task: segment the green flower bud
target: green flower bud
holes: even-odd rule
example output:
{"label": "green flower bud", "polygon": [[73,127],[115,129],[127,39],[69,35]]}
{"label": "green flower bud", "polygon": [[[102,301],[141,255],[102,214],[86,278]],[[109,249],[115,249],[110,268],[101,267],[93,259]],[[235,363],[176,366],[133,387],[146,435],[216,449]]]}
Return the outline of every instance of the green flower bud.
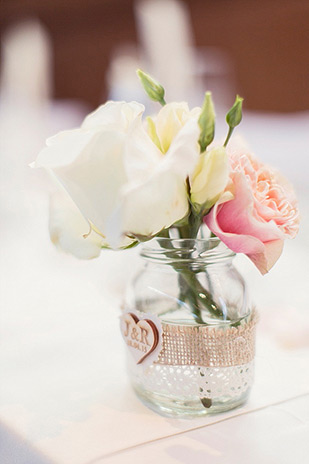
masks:
{"label": "green flower bud", "polygon": [[226,147],[235,127],[240,124],[240,123],[242,119],[242,106],[243,98],[238,95],[237,94],[235,102],[231,109],[228,112],[226,116],[226,120],[229,126],[229,129],[224,145]]}
{"label": "green flower bud", "polygon": [[238,95],[237,94],[235,102],[231,109],[229,111],[226,116],[226,120],[229,126],[229,127],[234,128],[238,125],[239,125],[242,119],[242,106],[243,98]]}
{"label": "green flower bud", "polygon": [[211,94],[211,92],[206,92],[201,112],[198,122],[201,130],[199,141],[201,149],[201,154],[205,151],[208,145],[213,141],[215,132],[215,112]]}
{"label": "green flower bud", "polygon": [[163,107],[166,103],[164,97],[165,91],[163,87],[149,75],[143,72],[142,70],[138,69],[136,72],[143,86],[145,91],[151,100],[159,102]]}

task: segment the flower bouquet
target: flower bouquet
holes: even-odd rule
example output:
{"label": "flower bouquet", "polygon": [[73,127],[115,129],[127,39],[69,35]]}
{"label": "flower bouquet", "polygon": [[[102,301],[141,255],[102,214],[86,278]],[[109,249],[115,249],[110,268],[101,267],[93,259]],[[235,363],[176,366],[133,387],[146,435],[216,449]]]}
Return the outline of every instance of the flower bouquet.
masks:
{"label": "flower bouquet", "polygon": [[227,410],[242,404],[248,396],[252,382],[254,357],[255,311],[249,304],[244,280],[231,263],[235,253],[245,253],[263,275],[268,272],[280,256],[285,237],[293,238],[298,231],[299,215],[295,195],[287,180],[278,173],[258,160],[238,141],[231,139],[234,129],[242,120],[242,99],[238,96],[226,116],[228,126],[226,140],[214,143],[215,127],[215,113],[210,91],[206,93],[202,107],[190,110],[186,103],[166,103],[164,88],[151,77],[139,70],[138,75],[148,96],[162,106],[156,115],[143,120],[144,105],[134,102],[108,102],[86,117],[79,129],[62,132],[47,140],[35,163],[35,167],[45,167],[56,177],[67,193],[66,206],[57,209],[57,198],[52,201],[50,228],[52,240],[62,248],[82,258],[95,258],[103,248],[127,249],[141,244],[141,254],[145,262],[143,270],[138,272],[128,289],[121,319],[121,331],[129,352],[129,370],[133,386],[139,397],[151,408],[166,415],[196,415]]}

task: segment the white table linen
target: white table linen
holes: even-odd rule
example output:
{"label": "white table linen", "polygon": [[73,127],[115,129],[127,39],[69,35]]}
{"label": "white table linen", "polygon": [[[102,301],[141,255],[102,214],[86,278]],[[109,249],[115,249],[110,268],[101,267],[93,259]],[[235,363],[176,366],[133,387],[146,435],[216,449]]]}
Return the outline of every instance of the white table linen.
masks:
{"label": "white table linen", "polygon": [[17,141],[20,125],[6,133],[5,148],[0,160],[4,171],[1,196],[1,331],[2,347],[0,353],[0,462],[4,464],[89,464],[142,462],[147,456],[147,462],[186,463],[290,463],[303,462],[308,454],[309,394],[308,249],[308,113],[298,115],[272,116],[249,114],[244,119],[243,131],[261,158],[282,169],[293,181],[300,199],[303,219],[301,232],[295,241],[287,241],[282,257],[270,274],[262,278],[246,257],[237,257],[236,262],[248,279],[252,295],[261,313],[256,360],[256,380],[249,402],[242,407],[223,414],[191,420],[168,419],[155,414],[140,403],[130,388],[125,370],[125,351],[118,328],[119,305],[125,283],[140,261],[135,250],[122,253],[104,252],[98,260],[78,261],[73,257],[58,252],[48,240],[48,196],[44,189],[49,180],[44,174],[27,168],[31,150],[43,142],[43,131],[37,134],[37,141],[32,138],[36,130],[29,120],[30,138]]}

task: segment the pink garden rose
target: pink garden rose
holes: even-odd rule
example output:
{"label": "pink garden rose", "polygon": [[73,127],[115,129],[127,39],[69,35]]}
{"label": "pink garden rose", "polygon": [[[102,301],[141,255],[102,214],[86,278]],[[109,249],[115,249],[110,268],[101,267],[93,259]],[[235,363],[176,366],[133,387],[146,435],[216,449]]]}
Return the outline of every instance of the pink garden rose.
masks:
{"label": "pink garden rose", "polygon": [[252,155],[239,152],[230,152],[229,156],[231,169],[230,176],[230,182],[224,193],[206,217],[205,215],[204,221],[212,232],[217,236],[234,252],[246,254],[253,262],[263,275],[267,273],[279,258],[282,251],[284,238],[288,237],[293,238],[297,234],[299,225],[299,214],[295,195],[292,188],[286,179],[255,159]]}

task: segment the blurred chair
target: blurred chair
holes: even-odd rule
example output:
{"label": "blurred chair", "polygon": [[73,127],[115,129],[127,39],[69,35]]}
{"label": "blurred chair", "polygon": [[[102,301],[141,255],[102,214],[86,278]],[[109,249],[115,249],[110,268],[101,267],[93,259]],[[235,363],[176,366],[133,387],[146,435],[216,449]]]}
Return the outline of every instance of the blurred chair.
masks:
{"label": "blurred chair", "polygon": [[154,75],[165,87],[168,100],[186,100],[192,105],[202,105],[205,90],[212,90],[218,112],[225,110],[232,103],[234,96],[234,79],[233,62],[227,51],[219,47],[210,47],[196,48],[193,37],[193,26],[187,5],[179,0],[139,0],[135,8],[138,33],[141,45],[141,51],[146,70]]}
{"label": "blurred chair", "polygon": [[169,101],[178,100],[192,100],[192,89],[195,94],[195,81],[192,71],[194,67],[193,41],[192,36],[191,24],[187,7],[182,2],[175,0],[148,0],[146,1],[138,1],[135,6],[137,28],[144,57],[148,72],[153,74],[165,87],[167,96]]}
{"label": "blurred chair", "polygon": [[130,44],[124,44],[113,50],[109,66],[107,72],[106,81],[108,88],[108,99],[117,101],[120,100],[130,101],[135,100],[143,103],[147,103],[145,94],[136,76],[136,70],[139,68],[144,68],[139,49],[134,43]]}
{"label": "blurred chair", "polygon": [[229,107],[233,104],[236,93],[235,70],[235,65],[233,60],[228,51],[218,46],[196,47],[195,54],[195,75],[204,91],[209,90],[212,92],[218,118],[217,117],[217,122],[224,118],[225,113]]}
{"label": "blurred chair", "polygon": [[[29,169],[28,164],[34,160],[38,152],[42,147],[46,138],[58,131],[78,125],[87,111],[85,107],[73,101],[55,101],[51,99],[53,72],[53,53],[51,39],[45,27],[37,19],[29,19],[10,25],[2,36],[2,60],[0,82],[0,181],[2,187],[1,207],[9,214],[13,211],[23,207],[24,193],[25,188],[32,190],[40,182],[38,174]],[[46,183],[46,179],[42,177],[41,183]]]}
{"label": "blurred chair", "polygon": [[5,99],[12,99],[17,101],[24,100],[31,101],[32,104],[41,104],[45,102],[50,98],[52,90],[52,54],[50,38],[45,29],[37,20],[32,19],[17,24],[8,29],[3,38],[3,57],[1,79],[1,97]]}
{"label": "blurred chair", "polygon": [[[37,20],[32,19],[14,24],[8,28],[2,37],[2,60],[0,86],[0,150],[1,178],[3,189],[3,206],[9,210],[13,210],[13,199],[16,198],[16,202],[20,201],[16,192],[17,185],[24,185],[25,175],[28,170],[28,163],[34,159],[34,155],[38,150],[47,134],[47,113],[52,84],[51,61],[51,44],[48,34]],[[10,205],[7,198],[10,198]]]}

